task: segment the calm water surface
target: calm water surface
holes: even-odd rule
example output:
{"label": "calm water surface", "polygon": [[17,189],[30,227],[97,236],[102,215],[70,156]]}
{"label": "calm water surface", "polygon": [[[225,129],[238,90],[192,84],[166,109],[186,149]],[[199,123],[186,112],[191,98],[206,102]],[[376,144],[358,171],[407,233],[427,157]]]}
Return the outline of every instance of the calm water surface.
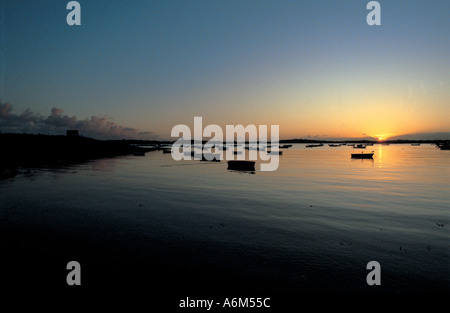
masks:
{"label": "calm water surface", "polygon": [[[278,288],[294,291],[372,292],[375,288],[366,285],[366,264],[371,260],[379,261],[382,269],[382,284],[377,291],[393,292],[448,291],[450,278],[449,252],[450,244],[450,151],[440,151],[432,145],[375,145],[366,149],[375,153],[374,160],[352,160],[349,154],[362,151],[345,146],[306,149],[304,145],[298,144],[285,151],[277,171],[251,173],[229,171],[225,162],[173,161],[170,155],[159,151],[147,153],[145,158],[131,156],[93,161],[88,163],[56,169],[38,169],[23,173],[13,179],[0,181],[0,226],[10,231],[11,236],[22,234],[21,229],[30,229],[35,233],[46,233],[49,238],[60,237],[62,242],[74,245],[73,249],[61,252],[61,257],[84,260],[94,268],[98,258],[106,253],[110,262],[123,257],[139,260],[138,266],[164,264],[172,285],[182,286],[185,273],[190,271],[209,286],[198,287],[200,291],[218,288],[225,282],[237,284],[245,290]],[[95,256],[74,243],[74,238],[82,240],[101,252]],[[128,264],[119,269],[126,273]]]}

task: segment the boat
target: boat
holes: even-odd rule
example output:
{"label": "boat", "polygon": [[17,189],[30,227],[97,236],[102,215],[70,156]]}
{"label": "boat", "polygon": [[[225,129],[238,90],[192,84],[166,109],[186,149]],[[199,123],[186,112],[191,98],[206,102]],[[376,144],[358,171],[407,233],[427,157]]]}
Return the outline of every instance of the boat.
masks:
{"label": "boat", "polygon": [[357,149],[366,149],[366,145],[362,144],[356,144],[352,146],[354,147],[352,148]]}
{"label": "boat", "polygon": [[374,152],[368,153],[363,153],[365,152],[361,153],[351,154],[351,158],[360,159],[373,159]]}
{"label": "boat", "polygon": [[282,155],[283,153],[283,151],[277,151],[267,150],[267,152],[265,153],[270,154],[275,154]]}
{"label": "boat", "polygon": [[278,148],[283,149],[287,149],[293,146],[291,145],[282,145]]}
{"label": "boat", "polygon": [[441,150],[450,150],[450,143],[448,142],[443,142],[445,143],[439,143],[435,145]]}
{"label": "boat", "polygon": [[310,144],[306,145],[306,148],[319,147],[323,146],[323,144],[321,143],[317,144]]}
{"label": "boat", "polygon": [[253,161],[245,161],[237,160],[233,160],[231,161],[227,161],[228,167],[229,170],[233,170],[250,171],[255,171],[255,162]]}

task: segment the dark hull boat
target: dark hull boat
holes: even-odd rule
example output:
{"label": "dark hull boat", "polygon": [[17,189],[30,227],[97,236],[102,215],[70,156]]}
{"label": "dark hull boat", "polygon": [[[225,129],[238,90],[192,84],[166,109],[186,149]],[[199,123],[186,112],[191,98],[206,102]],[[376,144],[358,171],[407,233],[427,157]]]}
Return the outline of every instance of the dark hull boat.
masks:
{"label": "dark hull boat", "polygon": [[283,153],[283,151],[275,151],[269,150],[265,153],[270,154],[274,154],[277,155],[275,154],[282,155]]}
{"label": "dark hull boat", "polygon": [[229,161],[227,162],[228,166],[228,169],[234,170],[249,171],[255,171],[255,163],[254,161],[250,161],[232,160],[234,161]]}
{"label": "dark hull boat", "polygon": [[450,143],[446,142],[447,143],[441,143],[437,144],[437,147],[441,150],[450,150]]}
{"label": "dark hull boat", "polygon": [[321,147],[324,145],[320,143],[321,144],[309,144],[305,146],[306,148]]}
{"label": "dark hull boat", "polygon": [[358,153],[356,154],[351,154],[351,158],[360,159],[373,159],[373,157],[374,153]]}

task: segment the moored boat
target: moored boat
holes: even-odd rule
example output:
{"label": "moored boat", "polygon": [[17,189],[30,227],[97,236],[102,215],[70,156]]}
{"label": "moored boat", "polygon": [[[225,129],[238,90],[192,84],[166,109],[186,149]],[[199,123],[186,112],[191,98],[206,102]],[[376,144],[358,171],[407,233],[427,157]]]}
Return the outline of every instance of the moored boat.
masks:
{"label": "moored boat", "polygon": [[255,162],[253,161],[233,160],[231,161],[227,161],[228,167],[228,169],[234,170],[249,171],[255,171]]}
{"label": "moored boat", "polygon": [[323,144],[321,143],[317,144],[309,144],[305,146],[306,148],[319,147],[323,146]]}
{"label": "moored boat", "polygon": [[443,142],[445,143],[439,143],[435,145],[441,150],[450,150],[450,143],[448,142]]}
{"label": "moored boat", "polygon": [[351,154],[351,158],[360,159],[373,159],[373,157],[374,153],[372,152],[370,153],[361,153]]}

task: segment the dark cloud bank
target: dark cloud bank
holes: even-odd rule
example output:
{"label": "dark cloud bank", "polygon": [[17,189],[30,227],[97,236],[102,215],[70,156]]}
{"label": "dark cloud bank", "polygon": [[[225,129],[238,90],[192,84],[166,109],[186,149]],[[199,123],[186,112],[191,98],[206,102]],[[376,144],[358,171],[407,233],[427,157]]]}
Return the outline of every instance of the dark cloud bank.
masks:
{"label": "dark cloud bank", "polygon": [[155,139],[156,136],[151,132],[142,132],[135,129],[116,124],[111,118],[104,116],[92,116],[88,118],[80,120],[75,116],[64,115],[62,109],[56,108],[52,108],[50,116],[43,116],[33,112],[28,108],[20,115],[12,113],[12,105],[8,103],[0,103],[0,131],[4,133],[25,133],[40,134],[63,135],[67,129],[78,129],[81,135],[98,139]]}

